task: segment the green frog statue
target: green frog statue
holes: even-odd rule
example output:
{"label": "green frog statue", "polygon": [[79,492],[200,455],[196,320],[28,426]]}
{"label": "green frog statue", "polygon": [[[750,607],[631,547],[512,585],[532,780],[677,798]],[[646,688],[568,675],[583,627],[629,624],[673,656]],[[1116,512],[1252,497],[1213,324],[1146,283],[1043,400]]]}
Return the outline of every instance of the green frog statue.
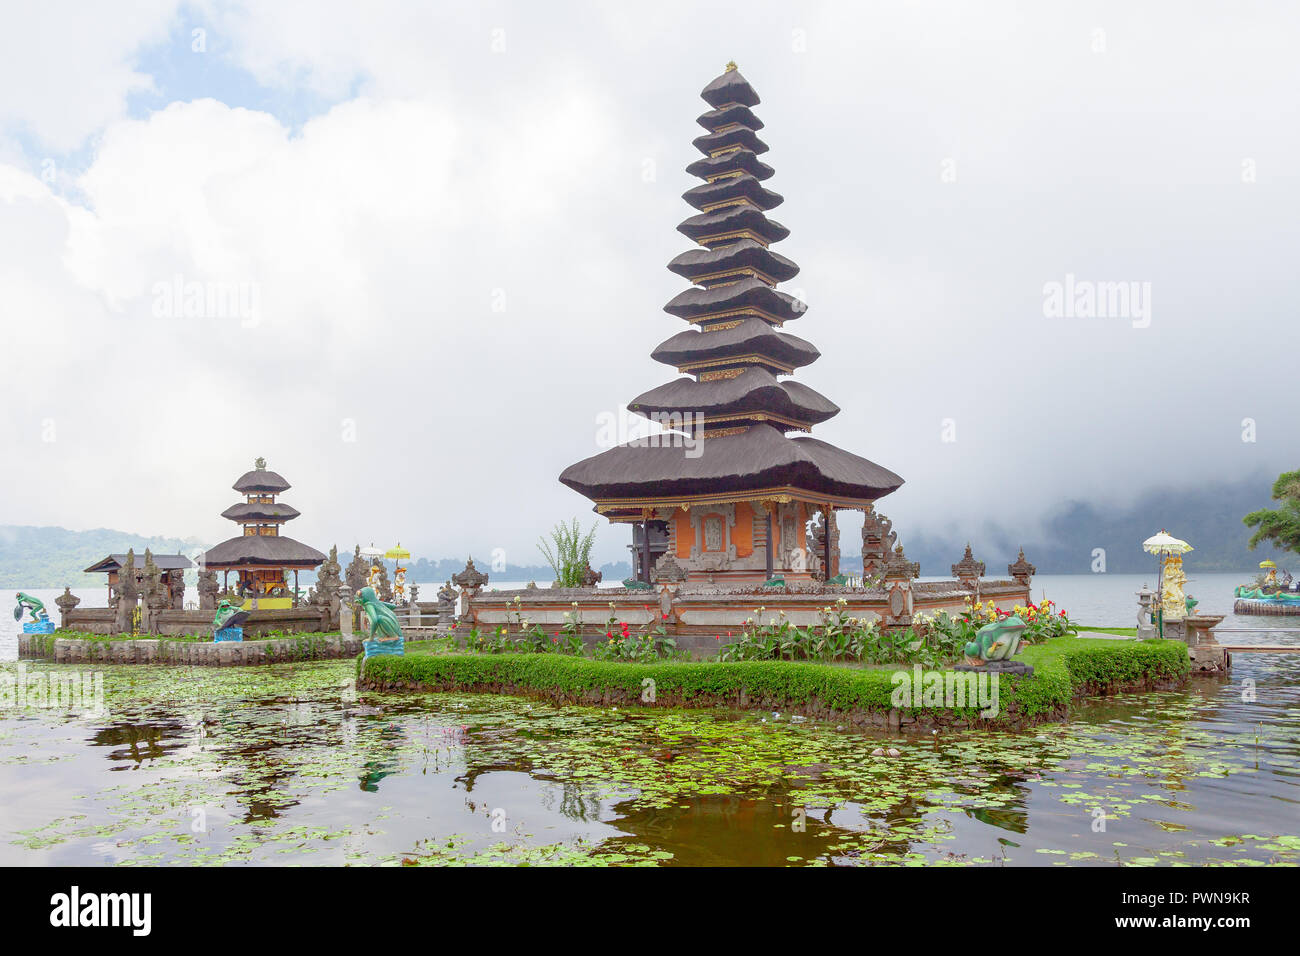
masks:
{"label": "green frog statue", "polygon": [[31,613],[33,622],[42,623],[48,621],[48,614],[42,601],[23,592],[17,592],[16,596],[17,602],[13,615],[16,622],[21,620],[25,609]]}
{"label": "green frog statue", "polygon": [[240,607],[233,604],[227,599],[223,599],[216,609],[212,624],[214,632],[241,625],[250,616],[249,612]]}
{"label": "green frog statue", "polygon": [[380,601],[374,588],[368,586],[362,588],[357,596],[357,601],[364,613],[369,624],[369,638],[363,643],[366,657],[382,654],[402,655],[404,652],[402,631],[395,612],[395,604]]}
{"label": "green frog statue", "polygon": [[1026,625],[1018,616],[1012,615],[986,625],[976,633],[975,640],[966,644],[964,650],[967,662],[973,665],[982,665],[994,661],[1010,661],[1019,648],[1021,637]]}

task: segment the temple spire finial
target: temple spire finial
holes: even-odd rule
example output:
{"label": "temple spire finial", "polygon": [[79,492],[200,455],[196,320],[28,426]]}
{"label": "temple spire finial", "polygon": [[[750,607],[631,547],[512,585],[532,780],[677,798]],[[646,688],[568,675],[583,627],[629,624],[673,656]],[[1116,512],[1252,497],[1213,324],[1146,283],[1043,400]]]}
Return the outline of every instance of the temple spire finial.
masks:
{"label": "temple spire finial", "polygon": [[726,64],[724,72],[729,72],[736,71],[738,67],[735,61],[731,60]]}

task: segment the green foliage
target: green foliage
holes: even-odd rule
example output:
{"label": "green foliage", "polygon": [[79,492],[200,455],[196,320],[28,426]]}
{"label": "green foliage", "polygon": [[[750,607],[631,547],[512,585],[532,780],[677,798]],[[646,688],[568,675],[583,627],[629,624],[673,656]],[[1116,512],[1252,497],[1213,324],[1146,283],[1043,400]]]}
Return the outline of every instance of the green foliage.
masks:
{"label": "green foliage", "polygon": [[[640,699],[645,677],[653,678],[659,700],[685,706],[729,706],[742,701],[790,709],[814,703],[837,710],[890,711],[894,670],[854,668],[788,660],[756,660],[732,662],[647,661],[635,663],[577,658],[571,656],[506,653],[497,655],[437,654],[410,647],[405,657],[383,656],[358,664],[358,672],[375,681],[407,682],[426,687],[464,690],[514,688],[574,701],[601,696],[633,704]],[[1004,677],[999,722],[1016,715],[1033,718],[1062,713],[1075,697],[1185,678],[1191,669],[1185,644],[1175,641],[1128,642],[1066,637],[1026,649],[1021,658],[1036,669],[1033,677]],[[907,711],[915,716],[942,709],[914,707]]]}
{"label": "green foliage", "polygon": [[1268,542],[1279,548],[1300,554],[1300,470],[1281,474],[1272,486],[1272,499],[1281,503],[1277,509],[1260,509],[1247,514],[1243,520],[1245,525],[1256,529],[1248,545],[1253,551],[1260,542]]}
{"label": "green foliage", "polygon": [[581,587],[584,573],[589,564],[597,525],[593,525],[584,537],[576,516],[570,526],[560,521],[550,535],[554,548],[543,538],[539,539],[539,549],[553,570],[559,587]]}
{"label": "green foliage", "polygon": [[962,644],[955,641],[949,632],[930,626],[928,621],[920,619],[916,627],[892,632],[882,631],[876,623],[849,616],[846,599],[842,598],[820,610],[820,624],[805,629],[792,625],[782,610],[762,624],[766,607],[756,608],[757,624],[754,618],[747,619],[738,638],[722,647],[719,657],[724,661],[773,660],[855,661],[875,665],[920,663],[927,668],[958,660]]}

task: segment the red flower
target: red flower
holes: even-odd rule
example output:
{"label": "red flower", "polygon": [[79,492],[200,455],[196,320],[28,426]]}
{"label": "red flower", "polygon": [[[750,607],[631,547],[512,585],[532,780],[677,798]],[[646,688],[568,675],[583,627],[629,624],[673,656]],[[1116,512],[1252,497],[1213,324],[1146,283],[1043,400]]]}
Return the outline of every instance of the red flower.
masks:
{"label": "red flower", "polygon": [[665,613],[661,615],[663,620],[667,620],[669,617],[669,613]]}

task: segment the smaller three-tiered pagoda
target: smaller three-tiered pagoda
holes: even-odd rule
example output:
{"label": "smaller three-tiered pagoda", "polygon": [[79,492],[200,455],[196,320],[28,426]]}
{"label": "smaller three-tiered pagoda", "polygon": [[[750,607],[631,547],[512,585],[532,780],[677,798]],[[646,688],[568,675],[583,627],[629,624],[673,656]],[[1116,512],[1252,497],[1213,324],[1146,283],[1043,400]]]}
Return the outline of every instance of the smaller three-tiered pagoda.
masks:
{"label": "smaller three-tiered pagoda", "polygon": [[[258,457],[255,462],[255,468],[241,476],[232,487],[246,498],[226,509],[221,516],[242,525],[242,534],[218,544],[203,555],[202,564],[207,570],[223,571],[226,590],[230,589],[229,575],[232,570],[237,573],[236,593],[245,598],[244,607],[252,608],[254,599],[261,610],[296,607],[299,570],[313,570],[327,559],[323,553],[283,534],[281,530],[285,523],[299,516],[300,511],[275,499],[291,486],[281,475],[267,469],[265,459]],[[294,583],[288,584],[291,573]]]}

